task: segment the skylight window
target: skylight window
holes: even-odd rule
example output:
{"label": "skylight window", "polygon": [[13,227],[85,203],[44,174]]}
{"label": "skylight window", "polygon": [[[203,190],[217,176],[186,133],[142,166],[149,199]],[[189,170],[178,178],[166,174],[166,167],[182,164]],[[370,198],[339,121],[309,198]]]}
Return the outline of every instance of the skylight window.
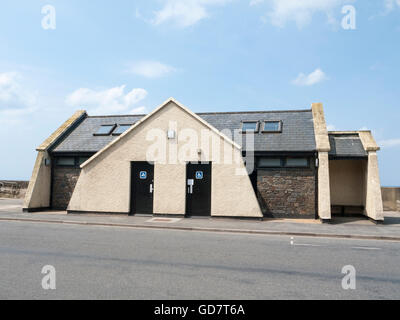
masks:
{"label": "skylight window", "polygon": [[97,136],[107,136],[111,134],[114,129],[115,129],[116,125],[101,125],[98,130],[94,135]]}
{"label": "skylight window", "polygon": [[118,127],[114,130],[113,135],[120,135],[122,134],[132,126],[131,124],[120,124],[122,125],[118,125]]}
{"label": "skylight window", "polygon": [[243,123],[242,121],[242,126],[241,130],[243,133],[250,132],[258,132],[258,127],[259,123],[256,121],[244,121]]}
{"label": "skylight window", "polygon": [[277,133],[282,132],[282,122],[280,121],[264,121],[264,123],[263,132],[268,133]]}

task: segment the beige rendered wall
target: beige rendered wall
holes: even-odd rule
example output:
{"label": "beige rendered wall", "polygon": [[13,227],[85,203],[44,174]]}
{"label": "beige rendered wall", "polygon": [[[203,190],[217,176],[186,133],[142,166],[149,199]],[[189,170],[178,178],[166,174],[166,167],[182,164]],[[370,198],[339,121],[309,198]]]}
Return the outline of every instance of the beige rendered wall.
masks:
{"label": "beige rendered wall", "polygon": [[329,161],[329,157],[328,152],[319,152],[318,155],[319,162],[318,173],[318,211],[320,219],[327,220],[331,220],[331,209],[330,188],[330,184]]}
{"label": "beige rendered wall", "polygon": [[155,191],[154,196],[154,213],[165,214],[181,214],[185,212],[186,182],[186,166],[181,164],[177,165],[159,164],[155,163],[154,182]]}
{"label": "beige rendered wall", "polygon": [[329,163],[330,178],[331,200],[331,205],[358,206],[365,206],[365,173],[367,162],[366,160],[330,160]]}
{"label": "beige rendered wall", "polygon": [[23,207],[24,210],[38,209],[43,208],[50,208],[51,181],[51,164],[47,167],[44,162],[46,158],[50,159],[49,155],[47,151],[59,138],[63,134],[68,130],[76,123],[87,116],[86,111],[81,110],[76,112],[66,121],[52,134],[37,148],[38,153],[29,185],[26,194]]}
{"label": "beige rendered wall", "polygon": [[384,217],[381,188],[377,155],[376,151],[368,151],[368,162],[366,172],[366,200],[365,215],[372,219],[376,221],[384,221]]}
{"label": "beige rendered wall", "polygon": [[365,215],[372,219],[376,221],[383,221],[384,219],[382,196],[380,181],[379,169],[378,162],[377,153],[380,149],[372,135],[371,131],[360,131],[359,135],[364,148],[368,153],[368,163],[366,167],[365,180],[365,190],[366,198]]}
{"label": "beige rendered wall", "polygon": [[33,171],[32,175],[26,194],[23,207],[25,209],[33,209],[46,208],[50,207],[50,196],[51,174],[51,166],[45,166],[44,159],[49,157],[47,151],[39,151],[37,157]]}
{"label": "beige rendered wall", "polygon": [[324,114],[323,105],[322,103],[312,103],[312,109],[314,128],[316,143],[316,148],[318,152],[318,158],[319,162],[318,171],[318,212],[320,219],[326,220],[330,220],[331,218],[330,180],[329,167],[329,156],[330,146],[327,128]]}
{"label": "beige rendered wall", "polygon": [[[212,216],[226,216],[249,217],[261,217],[263,216],[253,188],[250,181],[249,177],[245,172],[241,175],[236,175],[237,165],[213,164],[212,181]],[[245,170],[242,160],[241,169]]]}
{"label": "beige rendered wall", "polygon": [[[155,165],[154,171],[154,214],[185,214],[186,186],[186,161],[212,161],[212,216],[223,216],[263,217],[260,209],[248,175],[244,171],[244,166],[240,149],[238,149],[173,102],[169,102],[162,108],[119,140],[83,166],[81,174],[67,210],[74,211],[111,212],[129,213],[130,207],[130,162],[135,161],[154,161]],[[219,160],[223,160],[224,150],[229,150],[234,158],[239,159],[237,164],[218,164]],[[197,152],[201,147],[201,130],[208,132],[210,140],[209,148],[202,148],[201,157]],[[165,145],[166,159],[162,157],[163,152],[154,151],[153,145],[156,140]],[[177,138],[173,140],[167,140],[166,135],[169,128],[177,131]],[[199,138],[195,141],[188,138],[192,132],[197,133]],[[241,170],[242,175],[237,174],[237,170]]]}

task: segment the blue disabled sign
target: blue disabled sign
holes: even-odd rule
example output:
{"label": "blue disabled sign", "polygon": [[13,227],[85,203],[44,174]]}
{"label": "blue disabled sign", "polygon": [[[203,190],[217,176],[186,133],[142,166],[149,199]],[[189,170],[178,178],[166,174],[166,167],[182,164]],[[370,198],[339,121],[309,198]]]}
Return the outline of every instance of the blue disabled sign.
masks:
{"label": "blue disabled sign", "polygon": [[202,180],[203,178],[203,171],[197,171],[196,174],[196,179],[198,180]]}
{"label": "blue disabled sign", "polygon": [[147,179],[147,172],[145,171],[141,171],[140,174],[140,179],[144,180]]}

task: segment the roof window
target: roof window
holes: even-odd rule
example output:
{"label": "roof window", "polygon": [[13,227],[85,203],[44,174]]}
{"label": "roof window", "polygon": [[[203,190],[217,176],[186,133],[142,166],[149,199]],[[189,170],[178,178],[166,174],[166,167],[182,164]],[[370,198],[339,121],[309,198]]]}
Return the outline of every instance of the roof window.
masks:
{"label": "roof window", "polygon": [[244,121],[243,120],[241,129],[242,133],[251,132],[258,132],[259,128],[259,122],[257,121]]}
{"label": "roof window", "polygon": [[121,124],[113,131],[112,135],[120,135],[122,134],[129,129],[132,125],[133,124]]}
{"label": "roof window", "polygon": [[263,126],[262,132],[265,133],[278,133],[282,132],[282,121],[264,121]]}
{"label": "roof window", "polygon": [[113,131],[115,129],[116,125],[115,124],[113,125],[101,125],[98,129],[98,131],[93,135],[98,136],[106,136],[110,135]]}

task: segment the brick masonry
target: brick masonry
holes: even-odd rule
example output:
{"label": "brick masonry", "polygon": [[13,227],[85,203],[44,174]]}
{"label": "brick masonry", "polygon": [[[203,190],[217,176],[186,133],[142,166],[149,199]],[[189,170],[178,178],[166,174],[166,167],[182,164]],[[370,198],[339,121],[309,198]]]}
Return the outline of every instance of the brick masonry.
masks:
{"label": "brick masonry", "polygon": [[58,167],[53,170],[52,196],[52,208],[59,210],[66,210],[71,198],[80,174],[80,168],[62,168]]}
{"label": "brick masonry", "polygon": [[257,176],[257,195],[263,212],[265,216],[283,217],[315,217],[316,209],[316,173],[315,168],[277,168],[275,169],[258,169]]}

